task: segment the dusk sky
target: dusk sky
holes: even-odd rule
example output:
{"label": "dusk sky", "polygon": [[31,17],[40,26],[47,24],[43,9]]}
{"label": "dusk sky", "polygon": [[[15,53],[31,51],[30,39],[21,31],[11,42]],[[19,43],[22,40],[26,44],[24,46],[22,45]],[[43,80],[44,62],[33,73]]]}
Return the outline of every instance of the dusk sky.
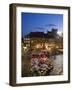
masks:
{"label": "dusk sky", "polygon": [[51,30],[52,26],[53,27],[58,29],[58,31],[63,31],[63,15],[61,14],[46,14],[42,13],[44,14],[36,13],[26,13],[22,12],[21,17],[21,23],[22,27],[21,25],[22,32],[22,36],[29,34],[27,33],[38,31],[43,32],[47,33],[46,32]]}

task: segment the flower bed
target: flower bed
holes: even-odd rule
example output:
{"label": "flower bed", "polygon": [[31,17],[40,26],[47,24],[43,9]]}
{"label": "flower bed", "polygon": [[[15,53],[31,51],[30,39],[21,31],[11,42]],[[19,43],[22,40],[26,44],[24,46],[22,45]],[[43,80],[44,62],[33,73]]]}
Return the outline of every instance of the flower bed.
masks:
{"label": "flower bed", "polygon": [[31,72],[33,76],[41,76],[48,75],[50,70],[53,69],[53,65],[51,60],[47,57],[45,53],[43,53],[39,52],[41,53],[36,54],[38,53],[35,54],[35,53],[31,55]]}

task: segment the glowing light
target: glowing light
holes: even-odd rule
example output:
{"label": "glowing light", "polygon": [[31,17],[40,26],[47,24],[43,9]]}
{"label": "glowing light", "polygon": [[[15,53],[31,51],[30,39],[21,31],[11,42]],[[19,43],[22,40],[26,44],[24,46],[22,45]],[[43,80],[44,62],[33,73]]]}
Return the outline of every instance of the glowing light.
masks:
{"label": "glowing light", "polygon": [[37,43],[36,48],[40,48],[40,46],[42,45],[38,44]]}
{"label": "glowing light", "polygon": [[45,46],[47,50],[48,48],[48,44],[46,42]]}
{"label": "glowing light", "polygon": [[58,31],[57,34],[60,36],[62,36],[62,31]]}
{"label": "glowing light", "polygon": [[24,46],[23,49],[26,50],[28,48]]}

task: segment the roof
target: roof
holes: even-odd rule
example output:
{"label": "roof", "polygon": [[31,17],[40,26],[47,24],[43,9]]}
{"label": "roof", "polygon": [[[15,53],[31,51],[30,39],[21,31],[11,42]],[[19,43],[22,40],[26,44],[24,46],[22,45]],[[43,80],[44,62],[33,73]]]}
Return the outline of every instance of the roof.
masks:
{"label": "roof", "polygon": [[50,31],[46,32],[48,33],[40,32],[30,32],[29,34],[25,35],[25,38],[55,38],[55,35]]}
{"label": "roof", "polygon": [[44,33],[42,32],[31,32],[24,37],[28,37],[26,38],[30,37],[28,38],[39,37],[37,38],[42,37],[40,38],[44,37]]}

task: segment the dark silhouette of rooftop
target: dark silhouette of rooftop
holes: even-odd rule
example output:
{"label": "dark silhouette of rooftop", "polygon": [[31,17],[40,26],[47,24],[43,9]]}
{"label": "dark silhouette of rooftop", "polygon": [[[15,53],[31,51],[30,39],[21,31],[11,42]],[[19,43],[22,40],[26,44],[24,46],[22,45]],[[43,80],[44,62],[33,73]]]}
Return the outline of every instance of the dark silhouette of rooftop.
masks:
{"label": "dark silhouette of rooftop", "polygon": [[47,33],[41,32],[35,31],[37,32],[30,32],[29,34],[25,35],[24,39],[25,38],[55,38],[57,34],[57,29],[52,29],[52,31],[48,31]]}

